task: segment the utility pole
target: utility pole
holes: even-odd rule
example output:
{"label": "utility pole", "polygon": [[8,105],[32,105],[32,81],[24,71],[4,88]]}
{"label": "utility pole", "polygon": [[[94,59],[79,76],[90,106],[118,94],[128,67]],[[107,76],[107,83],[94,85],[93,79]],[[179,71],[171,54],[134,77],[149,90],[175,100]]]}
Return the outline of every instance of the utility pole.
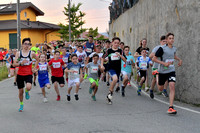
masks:
{"label": "utility pole", "polygon": [[21,33],[20,20],[20,0],[17,0],[17,49],[20,50],[21,46]]}
{"label": "utility pole", "polygon": [[69,43],[71,40],[71,10],[70,7],[71,9],[70,2],[72,0],[69,0],[68,8],[69,12]]}

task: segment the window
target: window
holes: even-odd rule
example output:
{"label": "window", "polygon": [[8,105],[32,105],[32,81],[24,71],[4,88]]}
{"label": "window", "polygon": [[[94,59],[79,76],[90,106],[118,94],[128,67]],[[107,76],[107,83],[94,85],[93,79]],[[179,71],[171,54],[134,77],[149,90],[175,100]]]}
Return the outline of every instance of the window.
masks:
{"label": "window", "polygon": [[24,12],[24,17],[27,17],[27,12]]}

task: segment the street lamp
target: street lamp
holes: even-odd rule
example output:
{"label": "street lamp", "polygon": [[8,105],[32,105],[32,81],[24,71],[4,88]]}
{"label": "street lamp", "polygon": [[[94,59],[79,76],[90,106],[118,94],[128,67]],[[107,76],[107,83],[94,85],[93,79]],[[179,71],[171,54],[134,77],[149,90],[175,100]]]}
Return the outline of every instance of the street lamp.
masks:
{"label": "street lamp", "polygon": [[20,50],[21,44],[21,34],[20,21],[20,0],[17,0],[17,49]]}
{"label": "street lamp", "polygon": [[69,16],[69,43],[71,40],[71,19],[70,21],[71,15],[71,11],[70,6],[71,8],[70,4],[71,0],[69,0],[68,8],[69,14],[68,18]]}

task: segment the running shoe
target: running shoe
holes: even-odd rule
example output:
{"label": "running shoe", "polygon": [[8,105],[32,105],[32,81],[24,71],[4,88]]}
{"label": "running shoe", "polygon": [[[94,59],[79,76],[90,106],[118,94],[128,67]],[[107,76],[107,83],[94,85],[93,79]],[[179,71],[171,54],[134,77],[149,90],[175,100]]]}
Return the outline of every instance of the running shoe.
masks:
{"label": "running shoe", "polygon": [[130,86],[131,86],[130,82],[129,81],[127,85]]}
{"label": "running shoe", "polygon": [[48,101],[47,98],[44,98],[43,101],[45,103],[49,102]]}
{"label": "running shoe", "polygon": [[23,106],[25,105],[20,105],[19,112],[22,112],[23,110]]}
{"label": "running shoe", "polygon": [[154,96],[153,90],[150,90],[150,98],[152,98],[153,100]]}
{"label": "running shoe", "polygon": [[68,94],[67,96],[67,101],[70,101],[71,99],[71,98]]}
{"label": "running shoe", "polygon": [[113,95],[110,91],[107,96],[111,101],[112,99],[112,95]]}
{"label": "running shoe", "polygon": [[107,96],[107,103],[110,105],[112,105],[112,103],[111,99]]}
{"label": "running shoe", "polygon": [[177,114],[177,111],[172,108],[174,107],[169,107],[168,111],[166,112],[169,114]]}
{"label": "running shoe", "polygon": [[152,72],[152,75],[155,75],[159,73],[156,69],[155,71]]}
{"label": "running shoe", "polygon": [[79,100],[78,94],[73,95],[75,96],[75,100]]}
{"label": "running shoe", "polygon": [[85,74],[84,77],[84,79],[87,79],[87,76],[89,75]]}
{"label": "running shoe", "polygon": [[121,87],[121,93],[122,97],[125,97],[125,88],[123,87]]}
{"label": "running shoe", "polygon": [[29,92],[25,92],[25,96],[26,100],[29,100],[30,98]]}
{"label": "running shoe", "polygon": [[68,78],[66,78],[66,82],[68,83]]}
{"label": "running shoe", "polygon": [[95,94],[94,97],[92,94],[91,98],[92,96],[93,101],[97,101],[96,100]]}
{"label": "running shoe", "polygon": [[137,92],[138,96],[141,96],[141,89],[138,89]]}
{"label": "running shoe", "polygon": [[105,83],[106,81],[106,77],[105,75],[103,80],[104,80]]}
{"label": "running shoe", "polygon": [[120,89],[120,87],[118,86],[115,91],[116,92],[118,92]]}
{"label": "running shoe", "polygon": [[10,76],[12,75],[8,74],[8,78],[12,77]]}
{"label": "running shoe", "polygon": [[107,82],[107,86],[110,86],[110,84],[111,83]]}
{"label": "running shoe", "polygon": [[148,92],[149,90],[149,88],[147,87],[145,87],[145,92]]}
{"label": "running shoe", "polygon": [[94,89],[90,88],[89,89],[89,94],[92,94],[92,90]]}
{"label": "running shoe", "polygon": [[60,101],[61,98],[60,95],[57,95],[57,97],[56,101]]}
{"label": "running shoe", "polygon": [[164,97],[168,97],[168,95],[167,91],[163,91],[162,94]]}
{"label": "running shoe", "polygon": [[36,85],[35,81],[34,83],[33,83],[35,87]]}
{"label": "running shoe", "polygon": [[17,86],[17,84],[18,83],[14,82],[14,86]]}

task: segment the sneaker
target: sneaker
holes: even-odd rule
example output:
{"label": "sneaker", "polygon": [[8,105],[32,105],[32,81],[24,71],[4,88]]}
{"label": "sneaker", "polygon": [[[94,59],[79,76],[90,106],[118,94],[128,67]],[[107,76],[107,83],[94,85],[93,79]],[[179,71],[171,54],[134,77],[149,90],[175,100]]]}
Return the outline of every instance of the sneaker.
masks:
{"label": "sneaker", "polygon": [[106,77],[105,75],[103,81],[106,82]]}
{"label": "sneaker", "polygon": [[47,98],[44,98],[43,101],[45,103],[49,102],[48,101]]}
{"label": "sneaker", "polygon": [[154,98],[154,94],[152,90],[150,90],[150,98],[154,99],[152,98]]}
{"label": "sneaker", "polygon": [[68,83],[68,78],[66,78],[66,82]]}
{"label": "sneaker", "polygon": [[127,85],[130,86],[131,86],[130,82],[129,81]]}
{"label": "sneaker", "polygon": [[120,89],[120,87],[118,86],[115,91],[116,92],[118,92]]}
{"label": "sneaker", "polygon": [[110,86],[110,84],[111,83],[107,82],[107,86]]}
{"label": "sneaker", "polygon": [[177,111],[172,108],[174,107],[169,107],[168,111],[166,112],[169,114],[177,114]]}
{"label": "sneaker", "polygon": [[36,84],[37,83],[33,82],[34,86],[36,86]]}
{"label": "sneaker", "polygon": [[112,105],[112,103],[111,99],[107,96],[107,103],[110,105]]}
{"label": "sneaker", "polygon": [[137,92],[138,96],[141,96],[141,89],[138,89]]}
{"label": "sneaker", "polygon": [[92,88],[89,88],[89,94],[92,94]]}
{"label": "sneaker", "polygon": [[10,76],[12,75],[8,74],[8,78],[12,77]]}
{"label": "sneaker", "polygon": [[121,93],[123,98],[124,96],[125,98],[125,93],[124,92]]}
{"label": "sneaker", "polygon": [[155,75],[160,73],[156,70],[152,72],[152,75]]}
{"label": "sneaker", "polygon": [[168,97],[168,95],[167,91],[163,91],[162,94],[164,97]]}
{"label": "sneaker", "polygon": [[57,97],[56,101],[60,101],[60,97],[61,99],[60,95],[57,95]]}
{"label": "sneaker", "polygon": [[30,98],[29,92],[25,92],[25,96],[26,100],[29,100]]}
{"label": "sneaker", "polygon": [[84,79],[87,79],[87,76],[89,75],[85,74],[84,77]]}
{"label": "sneaker", "polygon": [[96,102],[96,99],[95,95],[93,96],[91,96],[94,102],[95,100]]}
{"label": "sneaker", "polygon": [[106,96],[111,100],[112,100],[112,93],[109,92],[110,93]]}
{"label": "sneaker", "polygon": [[122,97],[125,97],[125,88],[123,87],[121,87],[121,93]]}
{"label": "sneaker", "polygon": [[25,105],[20,105],[19,112],[22,112],[23,110],[23,106]]}
{"label": "sneaker", "polygon": [[145,92],[148,92],[149,90],[149,88],[147,87],[145,87]]}
{"label": "sneaker", "polygon": [[14,86],[17,86],[17,84],[18,83],[14,82]]}
{"label": "sneaker", "polygon": [[73,95],[75,96],[75,100],[79,100],[78,94]]}
{"label": "sneaker", "polygon": [[67,96],[67,101],[70,101],[71,99],[71,98],[68,94]]}

